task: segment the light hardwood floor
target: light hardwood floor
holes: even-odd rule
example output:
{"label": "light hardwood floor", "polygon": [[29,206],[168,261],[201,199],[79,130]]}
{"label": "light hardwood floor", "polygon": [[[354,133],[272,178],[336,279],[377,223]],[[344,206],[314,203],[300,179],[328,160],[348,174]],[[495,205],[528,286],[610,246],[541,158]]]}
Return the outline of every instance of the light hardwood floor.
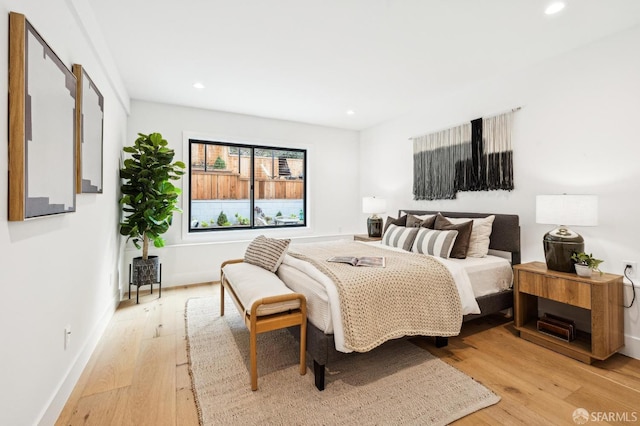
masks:
{"label": "light hardwood floor", "polygon": [[[160,300],[156,294],[141,296],[139,306],[127,299],[121,303],[58,419],[57,425],[198,425],[198,418],[189,376],[185,334],[184,308],[187,298],[208,296],[218,291],[218,284],[165,289]],[[479,381],[503,398],[499,403],[459,420],[456,425],[536,424],[575,425],[571,415],[576,408],[584,408],[590,412],[619,413],[630,418],[635,413],[640,423],[640,361],[617,354],[607,361],[586,365],[516,337],[512,322],[505,318],[493,317],[464,324],[461,336],[449,339],[449,346],[438,350],[430,339],[418,339],[414,342]],[[616,424],[632,424],[621,420]]]}

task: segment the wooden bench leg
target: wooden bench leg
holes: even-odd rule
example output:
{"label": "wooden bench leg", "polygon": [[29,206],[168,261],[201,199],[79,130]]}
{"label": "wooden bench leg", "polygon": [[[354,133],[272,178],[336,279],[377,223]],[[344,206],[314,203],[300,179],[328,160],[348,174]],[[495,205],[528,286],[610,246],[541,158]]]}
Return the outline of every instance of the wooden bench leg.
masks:
{"label": "wooden bench leg", "polygon": [[257,333],[253,327],[250,331],[250,357],[251,379],[251,387],[252,391],[256,391],[258,389],[257,378]]}
{"label": "wooden bench leg", "polygon": [[300,326],[300,375],[306,375],[306,317],[304,317]]}
{"label": "wooden bench leg", "polygon": [[221,278],[220,287],[220,316],[224,316],[224,288],[223,281],[224,277]]}

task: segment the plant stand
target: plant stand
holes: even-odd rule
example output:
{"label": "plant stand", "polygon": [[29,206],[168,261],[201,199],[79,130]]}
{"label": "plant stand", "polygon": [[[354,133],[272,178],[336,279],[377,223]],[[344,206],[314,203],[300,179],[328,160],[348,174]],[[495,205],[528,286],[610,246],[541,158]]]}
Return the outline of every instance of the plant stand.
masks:
{"label": "plant stand", "polygon": [[158,298],[161,298],[161,290],[162,286],[161,282],[162,272],[162,264],[159,262],[158,267],[157,281],[149,281],[147,282],[138,280],[134,280],[134,276],[139,276],[139,274],[133,273],[133,266],[131,263],[129,266],[129,299],[131,299],[131,286],[134,285],[136,286],[136,304],[140,303],[139,302],[139,286],[150,285],[151,289],[150,293],[153,294],[153,285],[158,283]]}

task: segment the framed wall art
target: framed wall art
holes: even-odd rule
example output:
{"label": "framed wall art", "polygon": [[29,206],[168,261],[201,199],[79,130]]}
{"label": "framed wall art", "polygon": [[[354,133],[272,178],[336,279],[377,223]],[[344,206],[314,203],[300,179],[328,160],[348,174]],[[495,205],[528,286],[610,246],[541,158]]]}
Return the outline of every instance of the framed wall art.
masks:
{"label": "framed wall art", "polygon": [[103,193],[103,130],[104,108],[104,98],[81,64],[74,64],[72,69],[77,81],[76,116],[76,171],[77,175],[76,188],[76,193]]}
{"label": "framed wall art", "polygon": [[76,210],[76,168],[75,164],[76,100],[76,78],[22,14],[10,12],[9,28],[9,205],[8,218],[12,221],[22,221],[27,219],[72,212]]}

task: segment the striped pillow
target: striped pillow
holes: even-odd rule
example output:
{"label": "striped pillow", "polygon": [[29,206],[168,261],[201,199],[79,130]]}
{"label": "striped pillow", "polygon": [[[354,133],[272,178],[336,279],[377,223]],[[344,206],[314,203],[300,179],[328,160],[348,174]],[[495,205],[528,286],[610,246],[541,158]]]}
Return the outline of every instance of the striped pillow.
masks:
{"label": "striped pillow", "polygon": [[260,235],[253,240],[249,245],[245,253],[244,260],[247,263],[253,264],[263,268],[271,272],[276,272],[283,260],[290,242],[290,239],[280,239],[268,238],[262,235]]}
{"label": "striped pillow", "polygon": [[453,230],[435,230],[424,228],[420,228],[415,238],[411,251],[418,253],[426,254],[443,258],[449,258],[452,249],[459,231]]}
{"label": "striped pillow", "polygon": [[411,248],[419,228],[414,227],[410,228],[390,224],[383,236],[382,240],[382,244],[403,249],[409,251]]}

